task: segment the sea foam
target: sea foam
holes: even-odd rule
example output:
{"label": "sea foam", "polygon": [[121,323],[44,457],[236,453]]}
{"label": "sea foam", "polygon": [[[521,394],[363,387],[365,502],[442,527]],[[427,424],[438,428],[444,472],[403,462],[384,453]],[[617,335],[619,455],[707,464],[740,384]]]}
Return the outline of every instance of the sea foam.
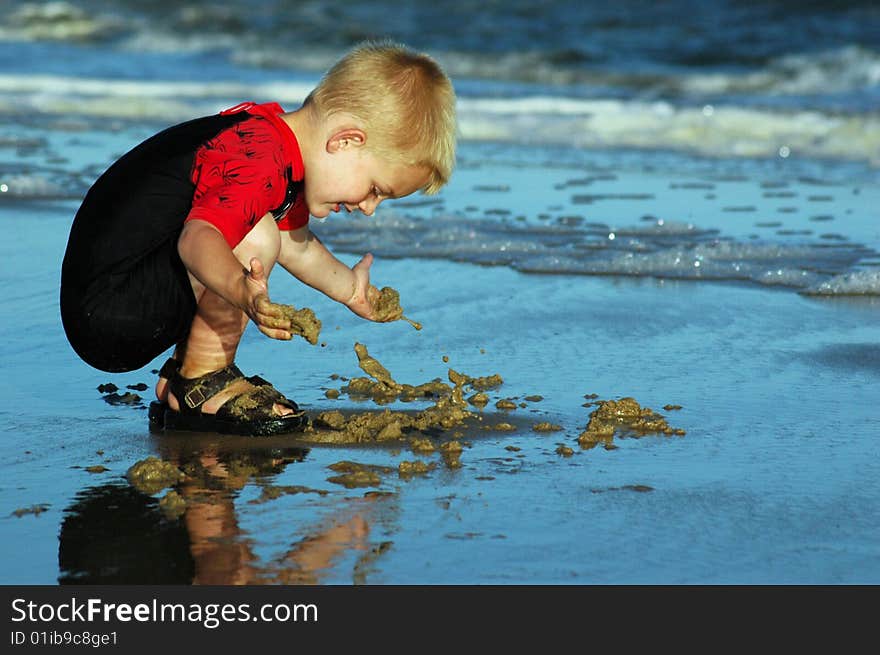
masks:
{"label": "sea foam", "polygon": [[835,276],[812,287],[802,292],[806,295],[825,296],[872,295],[880,295],[880,270],[861,270]]}
{"label": "sea foam", "polygon": [[[880,167],[880,117],[876,114],[838,114],[830,112],[736,106],[680,106],[661,101],[583,99],[546,95],[520,98],[460,97],[458,103],[460,134],[464,140],[608,148],[672,149],[714,157],[802,158],[813,157],[863,161]],[[231,81],[201,82],[145,81],[64,76],[0,74],[0,113],[14,115],[25,109],[34,113],[96,116],[171,121],[212,113],[243,100],[277,101],[292,109],[302,102],[312,87],[310,83],[275,81],[248,84]]]}

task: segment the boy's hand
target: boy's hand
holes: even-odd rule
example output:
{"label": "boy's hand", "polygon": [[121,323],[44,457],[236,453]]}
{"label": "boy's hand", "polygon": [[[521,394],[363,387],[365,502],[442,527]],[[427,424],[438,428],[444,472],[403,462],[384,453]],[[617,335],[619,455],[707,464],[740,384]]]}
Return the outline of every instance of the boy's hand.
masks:
{"label": "boy's hand", "polygon": [[371,253],[367,253],[359,262],[352,267],[355,281],[355,288],[350,300],[344,304],[355,314],[369,320],[375,320],[373,314],[373,304],[378,297],[380,292],[376,287],[370,284],[369,269],[373,262],[373,257]]}
{"label": "boy's hand", "polygon": [[282,340],[289,340],[293,337],[290,332],[290,321],[285,317],[282,306],[270,301],[268,295],[268,286],[264,268],[260,260],[255,257],[250,260],[250,269],[245,277],[245,285],[247,289],[248,302],[244,310],[262,333],[271,338]]}

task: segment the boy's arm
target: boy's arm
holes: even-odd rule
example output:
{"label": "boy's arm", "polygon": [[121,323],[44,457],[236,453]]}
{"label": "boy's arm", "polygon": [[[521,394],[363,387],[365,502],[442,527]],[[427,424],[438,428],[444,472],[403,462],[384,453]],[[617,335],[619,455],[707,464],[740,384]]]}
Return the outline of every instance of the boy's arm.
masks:
{"label": "boy's arm", "polygon": [[355,314],[369,320],[374,320],[371,300],[375,301],[380,291],[370,283],[369,270],[374,258],[369,252],[351,268],[336,258],[306,225],[298,229],[281,232],[281,249],[278,261],[284,268],[299,280],[349,308]]}
{"label": "boy's arm", "polygon": [[252,319],[261,332],[274,339],[289,340],[293,337],[289,332],[290,322],[284,316],[281,307],[269,300],[267,280],[262,263],[257,257],[250,259],[250,270],[244,268],[235,256],[222,234],[212,224],[195,219],[186,222],[178,242],[178,252],[187,270],[208,289],[242,310]]}

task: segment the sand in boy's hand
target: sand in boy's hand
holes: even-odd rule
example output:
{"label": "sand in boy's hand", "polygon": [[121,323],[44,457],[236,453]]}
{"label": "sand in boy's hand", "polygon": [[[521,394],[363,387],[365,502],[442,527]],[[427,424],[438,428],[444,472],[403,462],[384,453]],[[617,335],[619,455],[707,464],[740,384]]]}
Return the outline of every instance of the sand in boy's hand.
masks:
{"label": "sand in boy's hand", "polygon": [[316,318],[314,312],[309,308],[304,308],[297,310],[293,305],[288,305],[280,304],[285,318],[290,321],[290,331],[292,335],[297,335],[301,336],[313,345],[317,344],[322,325],[320,320]]}
{"label": "sand in boy's hand", "polygon": [[382,288],[377,296],[371,294],[370,301],[376,321],[385,322],[399,320],[404,320],[408,322],[417,330],[422,330],[422,325],[411,320],[403,315],[403,311],[400,305],[399,298],[399,292],[392,288],[387,286]]}

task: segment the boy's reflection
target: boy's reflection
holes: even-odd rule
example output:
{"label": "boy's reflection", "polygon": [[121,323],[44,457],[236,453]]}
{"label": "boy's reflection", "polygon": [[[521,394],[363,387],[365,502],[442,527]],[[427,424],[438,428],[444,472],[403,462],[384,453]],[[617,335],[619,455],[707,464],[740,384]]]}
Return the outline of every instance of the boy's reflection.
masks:
{"label": "boy's reflection", "polygon": [[158,501],[127,485],[108,484],[85,489],[77,494],[74,504],[66,510],[59,537],[59,584],[190,584],[194,579],[195,565],[191,555],[189,535],[183,521],[168,521],[158,509]]}
{"label": "boy's reflection", "polygon": [[[293,447],[251,447],[229,442],[221,450],[216,443],[162,441],[161,457],[178,465],[188,476],[176,489],[186,501],[186,511],[178,520],[161,511],[158,499],[125,484],[105,484],[80,491],[62,522],[59,547],[60,584],[317,584],[344,553],[363,551],[361,561],[370,559],[368,522],[364,517],[374,503],[369,499],[347,499],[328,524],[302,539],[277,561],[261,562],[254,554],[253,543],[241,535],[234,499],[251,478],[257,481],[281,472],[290,463],[303,461],[309,450]],[[355,565],[354,582],[361,575]]]}

